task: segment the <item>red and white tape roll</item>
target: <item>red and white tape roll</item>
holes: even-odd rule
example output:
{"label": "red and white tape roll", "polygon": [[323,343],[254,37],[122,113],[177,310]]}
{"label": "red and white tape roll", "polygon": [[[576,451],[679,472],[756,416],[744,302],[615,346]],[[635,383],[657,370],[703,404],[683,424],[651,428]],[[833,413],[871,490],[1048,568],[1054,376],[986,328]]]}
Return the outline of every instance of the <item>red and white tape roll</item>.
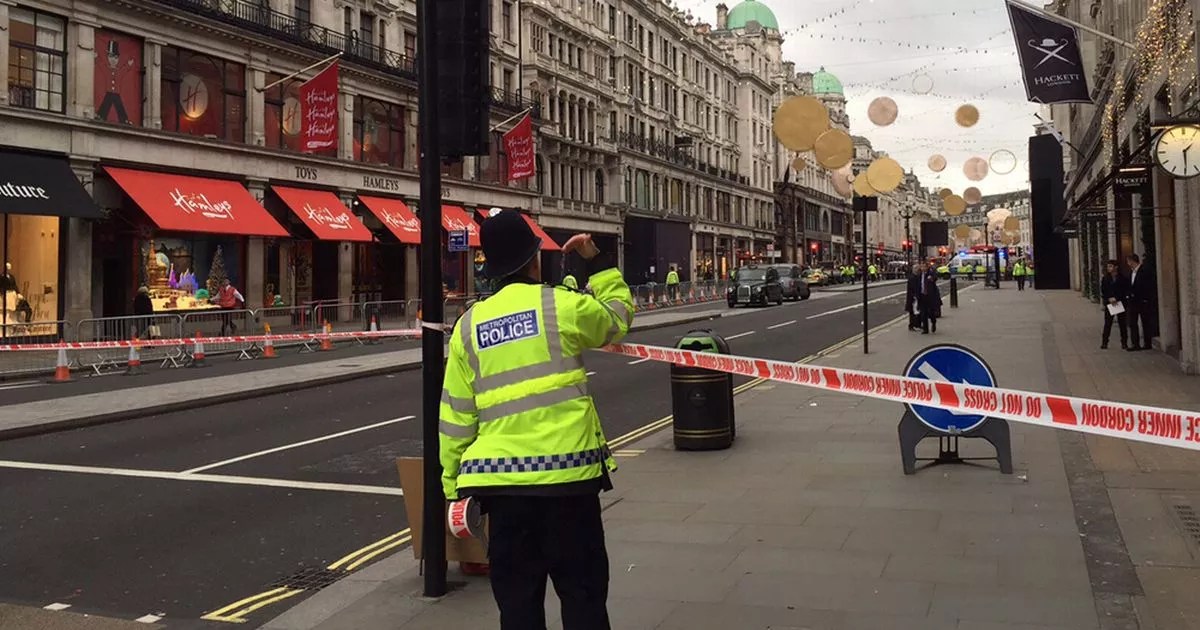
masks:
{"label": "red and white tape roll", "polygon": [[449,530],[453,536],[460,539],[481,538],[482,528],[482,513],[478,502],[469,497],[451,502],[448,509],[448,521]]}
{"label": "red and white tape roll", "polygon": [[608,352],[634,357],[717,371],[878,399],[968,413],[1031,424],[1200,451],[1200,411],[1189,411],[1016,390],[928,380],[839,368],[804,365],[788,362],[709,353],[637,344],[615,344],[603,349]]}

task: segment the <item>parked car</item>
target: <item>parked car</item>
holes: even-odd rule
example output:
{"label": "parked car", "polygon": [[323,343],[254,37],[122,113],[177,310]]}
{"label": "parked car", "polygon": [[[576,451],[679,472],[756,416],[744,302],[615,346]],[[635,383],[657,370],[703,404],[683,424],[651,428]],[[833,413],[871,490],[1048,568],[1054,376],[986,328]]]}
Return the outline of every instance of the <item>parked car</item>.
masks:
{"label": "parked car", "polygon": [[830,277],[823,269],[815,268],[810,268],[803,271],[802,276],[808,285],[824,286],[830,283]]}
{"label": "parked car", "polygon": [[783,300],[783,293],[778,271],[774,267],[767,266],[749,265],[736,270],[733,277],[733,282],[727,293],[727,301],[730,308],[734,308],[738,305],[768,305],[769,303],[782,304]]}
{"label": "parked car", "polygon": [[810,299],[811,291],[799,265],[791,264],[776,264],[772,266],[779,275],[782,292],[785,298],[794,301]]}

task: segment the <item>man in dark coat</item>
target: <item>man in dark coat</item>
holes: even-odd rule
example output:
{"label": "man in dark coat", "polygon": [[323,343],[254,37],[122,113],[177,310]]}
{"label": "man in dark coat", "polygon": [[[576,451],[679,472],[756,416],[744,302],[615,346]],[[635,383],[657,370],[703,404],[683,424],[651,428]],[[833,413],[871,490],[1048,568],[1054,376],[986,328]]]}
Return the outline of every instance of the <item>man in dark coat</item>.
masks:
{"label": "man in dark coat", "polygon": [[1101,282],[1101,294],[1104,311],[1104,322],[1101,349],[1107,349],[1114,319],[1118,322],[1122,349],[1128,349],[1127,315],[1124,309],[1115,316],[1110,308],[1126,309],[1126,304],[1129,298],[1130,286],[1129,280],[1120,271],[1117,260],[1109,260],[1106,264],[1106,273]]}
{"label": "man in dark coat", "polygon": [[922,334],[936,333],[937,321],[941,314],[942,303],[936,273],[925,271],[922,276],[918,298],[918,302],[921,313],[921,322]]}
{"label": "man in dark coat", "polygon": [[917,262],[910,271],[910,275],[908,279],[905,302],[905,310],[909,316],[908,330],[915,331],[921,327],[921,321],[920,306],[918,301],[921,291],[921,285],[924,273],[923,265]]}
{"label": "man in dark coat", "polygon": [[1131,344],[1127,349],[1133,351],[1151,349],[1152,339],[1156,332],[1156,318],[1155,309],[1156,295],[1155,276],[1153,270],[1141,264],[1140,256],[1132,254],[1126,258],[1131,271],[1130,280],[1129,298],[1126,304],[1128,324]]}

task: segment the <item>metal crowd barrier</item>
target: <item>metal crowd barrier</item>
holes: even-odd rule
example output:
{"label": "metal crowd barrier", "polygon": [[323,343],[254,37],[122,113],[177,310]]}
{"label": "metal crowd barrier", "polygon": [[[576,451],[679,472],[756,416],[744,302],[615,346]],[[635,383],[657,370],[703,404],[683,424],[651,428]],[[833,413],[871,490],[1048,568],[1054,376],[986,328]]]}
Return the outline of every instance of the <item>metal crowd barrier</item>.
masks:
{"label": "metal crowd barrier", "polygon": [[[159,338],[168,339],[183,337],[182,316],[175,314],[156,314],[148,316],[127,316],[83,319],[75,325],[75,341],[122,341],[136,338],[141,339]],[[128,349],[115,348],[83,351],[78,352],[75,362],[81,367],[87,368],[97,375],[122,369],[126,366],[129,354]],[[183,349],[178,347],[143,348],[139,357],[146,362],[159,362],[163,365],[179,365],[183,359]],[[48,365],[53,368],[55,362],[51,361]]]}
{"label": "metal crowd barrier", "polygon": [[[181,337],[196,337],[198,333],[206,337],[218,337],[226,334],[235,335],[240,333],[251,334],[258,332],[257,319],[254,311],[249,309],[220,309],[218,310],[191,312],[184,314],[181,319]],[[255,343],[204,343],[205,355],[212,355],[224,353],[237,353],[239,359],[253,359],[258,349]],[[194,346],[189,346],[183,349],[189,356],[194,351]]]}
{"label": "metal crowd barrier", "polygon": [[[11,322],[0,324],[0,343],[38,343],[72,338],[73,330],[71,323],[63,320],[44,321],[15,323]],[[57,352],[9,352],[0,354],[0,375],[17,375],[31,373],[45,372],[54,368],[57,356]]]}
{"label": "metal crowd barrier", "polygon": [[411,329],[417,327],[417,313],[420,307],[420,300],[411,299],[409,300],[394,300],[374,301],[365,303],[362,310],[363,318],[362,322],[364,329],[369,329],[373,317],[379,330],[394,329]]}

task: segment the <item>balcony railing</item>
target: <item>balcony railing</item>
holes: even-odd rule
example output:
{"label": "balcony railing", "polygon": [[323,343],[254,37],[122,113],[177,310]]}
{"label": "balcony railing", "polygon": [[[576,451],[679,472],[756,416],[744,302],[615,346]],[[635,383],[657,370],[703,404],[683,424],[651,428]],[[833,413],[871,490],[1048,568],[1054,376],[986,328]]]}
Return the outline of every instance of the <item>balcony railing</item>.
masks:
{"label": "balcony railing", "polygon": [[507,90],[502,88],[492,87],[490,93],[490,104],[498,108],[516,113],[521,111],[527,108],[531,108],[531,114],[536,119],[541,117],[540,101],[530,99],[522,95],[520,90]]}
{"label": "balcony railing", "polygon": [[252,0],[153,0],[159,3],[188,10],[215,20],[319,51],[330,55],[341,51],[345,60],[411,80],[416,80],[415,60],[400,53],[360,40],[356,31],[346,35],[318,25],[299,20],[294,16],[274,10]]}
{"label": "balcony railing", "polygon": [[737,183],[748,185],[749,181],[747,177],[739,175],[735,172],[714,166],[698,160],[684,149],[656,139],[646,138],[627,131],[618,133],[617,141],[621,147],[638,151],[696,171]]}

